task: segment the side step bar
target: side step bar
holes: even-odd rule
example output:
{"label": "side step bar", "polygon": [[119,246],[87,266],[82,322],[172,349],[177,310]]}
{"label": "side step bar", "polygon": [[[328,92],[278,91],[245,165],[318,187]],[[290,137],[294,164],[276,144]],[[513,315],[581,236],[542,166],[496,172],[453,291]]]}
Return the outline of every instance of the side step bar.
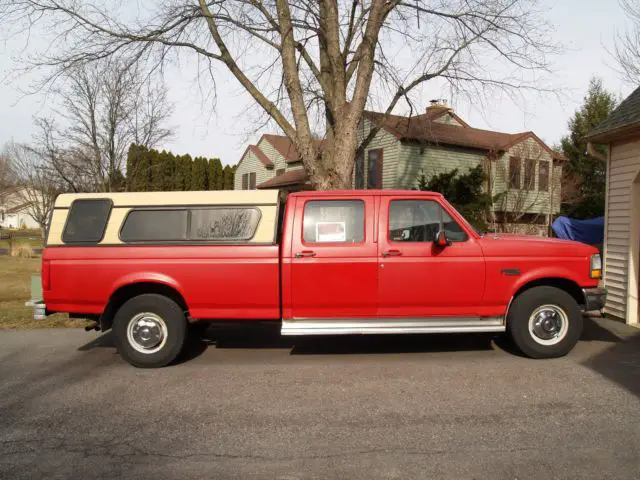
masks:
{"label": "side step bar", "polygon": [[344,319],[296,318],[292,320],[282,320],[281,334],[285,336],[300,335],[328,335],[351,334],[397,334],[432,333],[504,332],[506,329],[504,317],[444,317],[438,318],[433,317],[429,318],[396,318],[364,319],[360,320],[352,318]]}

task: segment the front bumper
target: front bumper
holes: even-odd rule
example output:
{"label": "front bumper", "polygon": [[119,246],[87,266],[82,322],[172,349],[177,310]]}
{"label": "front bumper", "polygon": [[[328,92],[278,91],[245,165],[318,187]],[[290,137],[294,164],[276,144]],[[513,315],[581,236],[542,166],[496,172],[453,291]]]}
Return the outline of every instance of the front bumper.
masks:
{"label": "front bumper", "polygon": [[584,312],[593,311],[598,311],[603,309],[605,305],[606,298],[607,292],[605,288],[585,288],[583,290],[585,301]]}

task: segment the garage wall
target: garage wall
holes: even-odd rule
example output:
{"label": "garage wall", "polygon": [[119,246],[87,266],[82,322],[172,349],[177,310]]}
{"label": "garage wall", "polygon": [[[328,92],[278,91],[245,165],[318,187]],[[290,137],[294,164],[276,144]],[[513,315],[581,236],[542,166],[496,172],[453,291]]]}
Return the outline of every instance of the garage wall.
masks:
{"label": "garage wall", "polygon": [[[628,322],[637,321],[637,267],[639,245],[638,232],[640,209],[637,197],[639,190],[634,184],[640,171],[640,140],[619,144],[612,144],[608,165],[606,221],[606,231],[604,259],[605,274],[604,279],[605,286],[608,290],[605,312]],[[630,296],[634,305],[629,305]]]}

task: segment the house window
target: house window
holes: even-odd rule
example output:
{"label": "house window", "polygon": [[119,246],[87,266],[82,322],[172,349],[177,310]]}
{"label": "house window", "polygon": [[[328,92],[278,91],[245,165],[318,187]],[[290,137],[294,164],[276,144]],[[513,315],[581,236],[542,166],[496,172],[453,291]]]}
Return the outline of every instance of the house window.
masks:
{"label": "house window", "polygon": [[303,237],[305,243],[358,243],[364,241],[364,203],[360,200],[324,200],[320,201],[310,201],[305,204],[303,220]]}
{"label": "house window", "polygon": [[247,190],[248,188],[249,178],[249,174],[243,174],[242,177],[242,190]]}
{"label": "house window", "polygon": [[539,191],[548,191],[549,187],[549,161],[540,161],[539,163],[538,186]]}
{"label": "house window", "polygon": [[283,168],[281,169],[277,169],[276,172],[276,176],[277,176],[281,175],[285,173],[285,169]]}
{"label": "house window", "polygon": [[383,157],[383,149],[376,149],[368,151],[368,159],[367,182],[367,189],[382,189],[382,179]]}
{"label": "house window", "polygon": [[535,171],[536,161],[532,159],[525,159],[524,178],[524,182],[523,189],[528,190],[535,190]]}
{"label": "house window", "polygon": [[255,190],[256,188],[256,174],[255,172],[251,172],[249,175],[249,189],[251,190]]}
{"label": "house window", "polygon": [[509,162],[509,188],[513,188],[517,189],[521,188],[521,159],[517,157],[510,157]]}
{"label": "house window", "polygon": [[364,155],[362,152],[357,155],[355,163],[355,189],[364,189],[365,185],[364,170]]}

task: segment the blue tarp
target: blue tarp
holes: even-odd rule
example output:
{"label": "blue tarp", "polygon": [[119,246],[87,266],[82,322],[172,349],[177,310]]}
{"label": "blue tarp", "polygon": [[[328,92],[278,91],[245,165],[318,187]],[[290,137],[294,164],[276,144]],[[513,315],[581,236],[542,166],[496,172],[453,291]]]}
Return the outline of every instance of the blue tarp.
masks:
{"label": "blue tarp", "polygon": [[556,219],[552,224],[552,228],[557,238],[573,240],[589,244],[602,244],[604,240],[604,217],[600,217],[587,220],[579,220],[562,216]]}

